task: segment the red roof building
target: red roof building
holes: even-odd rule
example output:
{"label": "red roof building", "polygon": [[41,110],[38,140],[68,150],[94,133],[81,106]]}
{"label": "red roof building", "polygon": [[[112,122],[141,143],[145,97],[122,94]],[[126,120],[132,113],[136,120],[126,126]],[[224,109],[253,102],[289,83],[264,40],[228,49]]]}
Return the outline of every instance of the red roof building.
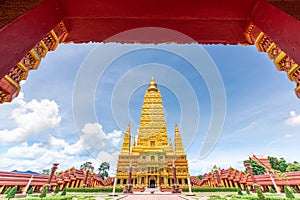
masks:
{"label": "red roof building", "polygon": [[38,192],[44,186],[48,184],[53,191],[57,186],[61,190],[65,187],[72,188],[89,187],[93,188],[95,187],[112,186],[114,179],[110,177],[103,179],[100,175],[93,172],[86,171],[73,168],[54,174],[49,184],[49,178],[51,176],[39,174],[31,174],[16,172],[8,172],[0,171],[0,193],[4,193],[7,188],[17,186],[19,193],[25,192],[34,186],[34,191]]}
{"label": "red roof building", "polygon": [[194,187],[200,187],[198,186],[209,187],[240,187],[243,191],[247,187],[252,191],[256,186],[260,186],[263,191],[266,192],[270,191],[270,188],[272,188],[276,191],[284,192],[284,186],[288,186],[293,188],[300,193],[300,171],[298,172],[275,173],[273,174],[270,173],[261,175],[254,175],[254,181],[251,176],[251,175],[244,172],[230,167],[227,169],[217,170],[214,168],[211,172],[204,174],[201,180],[196,177],[191,177],[191,182]]}

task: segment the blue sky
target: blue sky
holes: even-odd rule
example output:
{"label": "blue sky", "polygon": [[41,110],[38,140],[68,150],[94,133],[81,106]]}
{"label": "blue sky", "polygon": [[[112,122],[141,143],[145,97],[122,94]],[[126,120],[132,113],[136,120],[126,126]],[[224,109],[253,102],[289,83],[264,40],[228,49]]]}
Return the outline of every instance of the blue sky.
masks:
{"label": "blue sky", "polygon": [[254,154],[284,157],[289,161],[300,160],[298,144],[299,139],[300,113],[299,101],[293,92],[295,84],[289,81],[285,73],[277,71],[275,66],[265,53],[258,53],[255,46],[205,45],[178,45],[174,44],[152,45],[130,44],[132,45],[88,43],[90,44],[60,44],[54,52],[49,52],[36,71],[31,71],[21,90],[19,97],[9,104],[0,105],[0,134],[2,138],[0,152],[2,159],[0,170],[10,171],[14,169],[40,171],[51,166],[55,162],[60,163],[59,170],[67,169],[74,166],[78,168],[84,161],[91,161],[96,167],[103,161],[109,161],[114,169],[126,126],[130,122],[133,137],[137,132],[144,93],[152,76],[154,76],[162,95],[169,138],[173,138],[175,123],[178,123],[188,157],[191,175],[195,175],[210,171],[214,164],[224,168],[233,167],[243,170],[242,161]]}

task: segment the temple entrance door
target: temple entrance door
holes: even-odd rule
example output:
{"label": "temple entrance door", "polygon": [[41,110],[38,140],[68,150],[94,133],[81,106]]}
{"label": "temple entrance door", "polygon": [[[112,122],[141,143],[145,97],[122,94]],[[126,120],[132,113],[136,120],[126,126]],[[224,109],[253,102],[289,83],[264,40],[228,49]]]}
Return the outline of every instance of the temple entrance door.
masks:
{"label": "temple entrance door", "polygon": [[149,179],[149,184],[150,188],[155,188],[156,186],[156,178],[153,176],[152,175]]}
{"label": "temple entrance door", "polygon": [[150,188],[155,188],[156,187],[155,184],[155,180],[150,180]]}

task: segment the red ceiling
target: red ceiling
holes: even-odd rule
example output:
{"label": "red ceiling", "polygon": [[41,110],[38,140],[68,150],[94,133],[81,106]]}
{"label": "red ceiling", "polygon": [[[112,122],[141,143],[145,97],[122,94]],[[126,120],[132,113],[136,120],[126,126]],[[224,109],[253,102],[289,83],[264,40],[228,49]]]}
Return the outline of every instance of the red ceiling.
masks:
{"label": "red ceiling", "polygon": [[69,34],[65,41],[79,43],[92,41],[97,42],[105,41],[155,43],[169,42],[186,43],[191,41],[183,37],[173,34],[145,29],[129,34],[108,39],[116,34],[133,29],[147,27],[158,27],[171,29],[185,34],[190,37],[195,41],[202,44],[230,44],[247,43],[244,34],[249,24],[250,20],[264,32],[290,56],[298,63],[300,63],[300,42],[299,38],[300,26],[300,21],[285,13],[271,5],[265,0],[184,0],[173,0],[171,1],[161,0],[53,0],[44,0],[42,3],[17,18],[0,29],[0,44],[1,48],[0,55],[0,77],[2,77],[16,64],[54,27],[63,19],[66,23]]}
{"label": "red ceiling", "polygon": [[[244,32],[248,24],[251,13],[258,0],[243,0],[242,5],[240,0],[233,0],[229,1],[219,0],[202,1],[196,0],[188,0],[184,1],[180,0],[167,1],[157,0],[148,0],[144,1],[138,0],[125,1],[97,0],[78,1],[70,0],[58,0],[59,6],[65,19],[69,25],[70,31],[66,41],[83,42],[95,41],[100,42],[118,33],[131,29],[143,27],[159,27],[172,29],[183,33],[191,37],[196,41],[200,43],[220,43],[229,44],[246,43]],[[165,41],[151,41],[151,38],[146,38],[134,39],[127,41],[121,38],[119,42],[142,42],[161,42]],[[171,42],[165,37],[166,42]],[[181,43],[182,41],[172,41]]]}

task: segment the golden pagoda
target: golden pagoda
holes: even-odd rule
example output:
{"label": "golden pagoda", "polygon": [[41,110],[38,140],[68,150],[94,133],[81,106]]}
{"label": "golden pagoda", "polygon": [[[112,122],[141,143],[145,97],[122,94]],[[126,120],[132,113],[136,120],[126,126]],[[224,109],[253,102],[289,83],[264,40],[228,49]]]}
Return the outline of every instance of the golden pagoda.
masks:
{"label": "golden pagoda", "polygon": [[126,133],[125,133],[121,151],[118,160],[116,176],[117,180],[117,185],[122,186],[130,184],[139,187],[166,187],[174,185],[187,185],[189,176],[188,165],[180,133],[177,125],[175,125],[174,138],[174,147],[171,138],[168,143],[168,135],[166,129],[166,124],[160,91],[158,90],[157,85],[153,77],[144,96],[144,101],[140,121],[140,125],[137,138],[134,139],[133,145],[131,145],[131,140],[130,126],[129,124]]}

